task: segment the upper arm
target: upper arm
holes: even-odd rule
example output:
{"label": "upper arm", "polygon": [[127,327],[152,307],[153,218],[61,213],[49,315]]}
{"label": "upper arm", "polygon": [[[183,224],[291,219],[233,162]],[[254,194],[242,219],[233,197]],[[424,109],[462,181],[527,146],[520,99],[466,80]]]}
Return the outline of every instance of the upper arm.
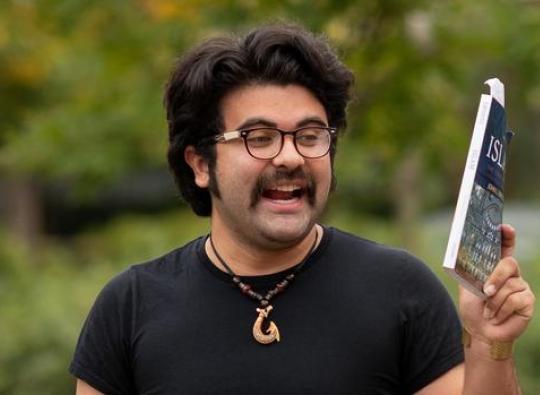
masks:
{"label": "upper arm", "polygon": [[414,394],[418,395],[458,395],[462,394],[464,381],[464,364],[461,363],[448,371],[444,374],[433,381]]}
{"label": "upper arm", "polygon": [[[404,386],[408,393],[418,393],[425,388],[429,388],[431,384],[444,382],[455,383],[456,373],[453,369],[464,361],[463,348],[461,342],[461,324],[453,302],[448,293],[441,282],[427,266],[416,259],[409,258],[404,260],[400,295],[402,299],[399,302],[402,333],[402,353],[400,361]],[[457,393],[446,391],[446,387],[439,392],[425,392],[429,394],[438,393],[446,395]]]}
{"label": "upper arm", "polygon": [[77,394],[80,387],[83,394],[94,394],[97,392],[83,392],[89,388],[96,388],[103,393],[117,393],[128,394],[136,392],[130,365],[130,343],[132,316],[132,289],[131,272],[127,271],[117,276],[107,284],[98,296],[83,326],[69,370],[71,374],[85,383],[77,386]]}
{"label": "upper arm", "polygon": [[92,387],[84,381],[80,379],[77,379],[76,391],[76,395],[102,395],[104,394]]}

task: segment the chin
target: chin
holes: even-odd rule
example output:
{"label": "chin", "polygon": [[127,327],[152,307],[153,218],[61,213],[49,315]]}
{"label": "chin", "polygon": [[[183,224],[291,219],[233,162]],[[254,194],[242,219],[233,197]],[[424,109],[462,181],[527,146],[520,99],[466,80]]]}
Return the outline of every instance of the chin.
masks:
{"label": "chin", "polygon": [[304,221],[300,223],[289,223],[293,221],[279,221],[279,223],[275,223],[270,226],[266,226],[260,229],[260,233],[263,237],[263,238],[280,246],[286,246],[293,245],[303,240],[312,229],[315,224],[314,220],[309,221]]}

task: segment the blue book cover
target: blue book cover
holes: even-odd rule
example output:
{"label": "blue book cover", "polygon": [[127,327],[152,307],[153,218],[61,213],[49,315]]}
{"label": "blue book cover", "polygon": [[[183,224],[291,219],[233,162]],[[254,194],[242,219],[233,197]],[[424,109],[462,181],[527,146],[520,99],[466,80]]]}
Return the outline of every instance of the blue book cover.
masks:
{"label": "blue book cover", "polygon": [[490,95],[482,95],[476,120],[453,223],[444,264],[445,269],[458,279],[467,289],[483,298],[483,285],[501,258],[501,228],[504,198],[504,178],[507,148],[513,134],[507,128],[504,100],[504,86],[497,78],[486,81],[491,89]]}

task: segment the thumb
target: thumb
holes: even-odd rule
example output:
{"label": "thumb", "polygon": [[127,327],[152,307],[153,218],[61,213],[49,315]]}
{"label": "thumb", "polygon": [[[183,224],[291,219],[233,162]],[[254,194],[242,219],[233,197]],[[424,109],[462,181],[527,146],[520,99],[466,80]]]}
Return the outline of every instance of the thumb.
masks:
{"label": "thumb", "polygon": [[513,256],[515,248],[516,242],[516,231],[511,225],[507,224],[501,224],[501,259],[509,256]]}

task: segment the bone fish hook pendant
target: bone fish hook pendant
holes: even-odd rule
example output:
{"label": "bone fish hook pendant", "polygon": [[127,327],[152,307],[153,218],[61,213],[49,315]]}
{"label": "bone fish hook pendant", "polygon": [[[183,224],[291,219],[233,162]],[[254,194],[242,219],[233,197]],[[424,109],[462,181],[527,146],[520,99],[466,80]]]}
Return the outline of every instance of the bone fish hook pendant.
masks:
{"label": "bone fish hook pendant", "polygon": [[270,305],[265,308],[257,308],[256,310],[259,314],[253,326],[252,332],[255,340],[262,344],[269,344],[275,341],[280,342],[280,334],[278,329],[274,322],[270,321],[268,328],[264,332],[262,329],[262,325],[264,321],[268,316],[273,307]]}

